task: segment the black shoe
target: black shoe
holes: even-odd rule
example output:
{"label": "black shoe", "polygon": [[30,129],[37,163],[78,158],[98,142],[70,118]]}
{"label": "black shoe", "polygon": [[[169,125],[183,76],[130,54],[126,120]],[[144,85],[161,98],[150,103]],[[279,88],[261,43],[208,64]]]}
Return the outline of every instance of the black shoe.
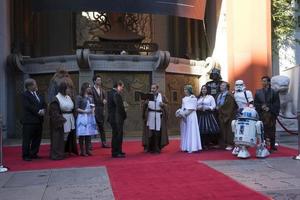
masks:
{"label": "black shoe", "polygon": [[85,153],[80,153],[80,156],[87,157],[89,155]]}
{"label": "black shoe", "polygon": [[277,148],[275,147],[271,147],[269,151],[271,153],[278,151],[277,150]]}
{"label": "black shoe", "polygon": [[115,155],[112,155],[113,158],[125,158],[125,155],[119,154]]}
{"label": "black shoe", "polygon": [[278,150],[277,147],[275,147],[275,146],[271,148],[271,150],[276,151]]}
{"label": "black shoe", "polygon": [[110,146],[108,144],[104,143],[102,143],[102,148],[110,148]]}
{"label": "black shoe", "polygon": [[29,158],[34,159],[41,159],[41,157],[37,155],[33,155]]}
{"label": "black shoe", "polygon": [[27,157],[24,157],[23,160],[26,161],[32,161],[31,158]]}
{"label": "black shoe", "polygon": [[154,151],[155,154],[160,154],[162,152],[159,150]]}

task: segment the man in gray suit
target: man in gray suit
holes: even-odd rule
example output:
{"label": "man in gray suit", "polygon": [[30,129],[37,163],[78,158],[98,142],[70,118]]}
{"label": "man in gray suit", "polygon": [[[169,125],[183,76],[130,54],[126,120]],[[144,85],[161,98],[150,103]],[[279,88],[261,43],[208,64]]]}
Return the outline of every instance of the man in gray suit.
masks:
{"label": "man in gray suit", "polygon": [[104,148],[109,148],[109,147],[106,142],[106,137],[104,127],[104,106],[107,102],[105,92],[103,88],[102,87],[102,80],[100,76],[99,75],[95,75],[93,78],[93,81],[94,85],[92,88],[92,94],[95,106],[95,115],[96,121],[100,134],[101,141],[103,149]]}

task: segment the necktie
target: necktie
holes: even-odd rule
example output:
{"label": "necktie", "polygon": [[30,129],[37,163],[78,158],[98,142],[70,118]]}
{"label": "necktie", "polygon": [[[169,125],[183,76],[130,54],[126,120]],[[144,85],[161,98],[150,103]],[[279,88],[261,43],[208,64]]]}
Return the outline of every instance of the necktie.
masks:
{"label": "necktie", "polygon": [[40,100],[35,91],[34,90],[33,94],[37,100],[39,103],[40,101]]}
{"label": "necktie", "polygon": [[219,107],[221,105],[223,93],[220,93],[220,94],[217,101],[219,101],[217,103]]}

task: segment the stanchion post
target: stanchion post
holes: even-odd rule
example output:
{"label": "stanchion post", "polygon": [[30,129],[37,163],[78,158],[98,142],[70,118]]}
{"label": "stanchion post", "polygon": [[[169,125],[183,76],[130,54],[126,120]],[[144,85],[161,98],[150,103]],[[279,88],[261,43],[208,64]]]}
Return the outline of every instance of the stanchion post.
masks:
{"label": "stanchion post", "polygon": [[2,128],[2,116],[0,113],[0,173],[5,172],[9,171],[8,170],[8,169],[3,166],[3,143]]}
{"label": "stanchion post", "polygon": [[299,106],[297,115],[298,117],[298,155],[293,158],[296,160],[300,160],[300,106]]}

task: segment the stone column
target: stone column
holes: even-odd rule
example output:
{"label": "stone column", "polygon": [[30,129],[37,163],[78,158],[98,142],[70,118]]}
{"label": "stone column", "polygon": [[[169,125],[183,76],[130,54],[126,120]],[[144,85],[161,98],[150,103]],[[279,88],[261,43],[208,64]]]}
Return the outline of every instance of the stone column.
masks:
{"label": "stone column", "polygon": [[157,15],[152,15],[152,28],[153,34],[152,39],[153,37],[153,42],[157,43],[159,45],[159,49],[162,50],[166,51],[169,50],[169,40],[166,38],[170,37],[169,34],[170,34],[169,21],[169,16]]}
{"label": "stone column", "polygon": [[172,41],[176,44],[174,46],[175,50],[174,52],[177,57],[179,54],[179,21],[178,17],[174,17],[175,21],[174,19],[174,33],[173,33],[175,36],[175,41]]}
{"label": "stone column", "polygon": [[159,91],[161,91],[164,95],[166,90],[166,88],[165,90],[166,86],[165,75],[165,71],[163,70],[155,70],[157,71],[153,71],[152,74],[152,83],[157,83],[159,86]]}
{"label": "stone column", "polygon": [[6,138],[7,136],[7,92],[7,76],[6,72],[7,64],[6,59],[7,61],[7,57],[10,53],[10,23],[9,19],[10,13],[10,5],[9,0],[3,0],[1,1],[0,2],[0,11],[1,15],[0,20],[0,92],[0,115],[2,115],[3,119],[3,137]]}
{"label": "stone column", "polygon": [[194,30],[194,39],[195,47],[194,45],[195,50],[194,48],[195,56],[197,57],[194,57],[198,60],[202,59],[201,58],[199,51],[200,47],[199,49],[199,33],[200,35],[199,28],[199,21],[197,20],[193,20]]}
{"label": "stone column", "polygon": [[245,0],[241,1],[229,0],[225,0],[227,12],[226,18],[227,24],[227,41],[228,79],[229,83],[233,84],[235,80],[240,79],[247,83],[247,89],[254,91],[261,87],[260,78],[265,75],[272,76],[272,69],[271,26],[271,1],[267,0]]}
{"label": "stone column", "polygon": [[187,45],[186,49],[187,47],[186,54],[189,56],[191,56],[192,52],[192,38],[191,34],[192,36],[191,25],[191,21],[190,19],[186,19],[186,24],[187,24],[186,28],[187,36]]}

